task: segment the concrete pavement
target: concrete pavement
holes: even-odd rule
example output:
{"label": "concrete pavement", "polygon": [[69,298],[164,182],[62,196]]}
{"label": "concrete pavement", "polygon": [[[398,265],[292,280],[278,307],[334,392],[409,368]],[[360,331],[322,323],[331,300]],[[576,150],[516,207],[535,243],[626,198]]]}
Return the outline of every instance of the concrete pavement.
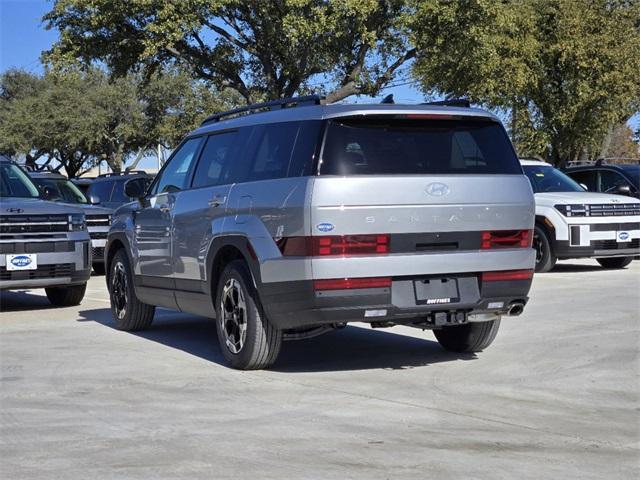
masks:
{"label": "concrete pavement", "polygon": [[211,320],[160,310],[150,331],[134,334],[114,330],[103,277],[92,277],[85,300],[80,307],[57,309],[49,306],[43,291],[2,292],[0,320],[0,477],[8,479],[36,479],[353,478],[628,479],[640,477],[640,261],[621,271],[603,270],[593,261],[562,262],[554,272],[536,275],[529,305],[521,317],[504,319],[495,343],[481,354],[460,356],[442,351],[431,333],[403,327],[376,331],[358,324],[314,339],[285,343],[277,365],[269,371],[239,372],[225,367]]}

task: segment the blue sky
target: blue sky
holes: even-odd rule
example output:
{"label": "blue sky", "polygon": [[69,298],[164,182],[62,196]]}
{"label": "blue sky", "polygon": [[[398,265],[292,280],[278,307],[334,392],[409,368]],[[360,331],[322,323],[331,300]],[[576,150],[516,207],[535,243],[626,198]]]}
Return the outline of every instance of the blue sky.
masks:
{"label": "blue sky", "polygon": [[[41,52],[49,48],[57,39],[57,32],[45,30],[41,17],[51,8],[52,0],[0,0],[0,73],[10,68],[21,68],[34,72],[42,72],[42,66],[39,60]],[[393,93],[396,101],[403,103],[415,103],[423,100],[423,96],[412,84],[405,84],[384,91],[383,94]],[[633,128],[640,126],[640,114],[636,114],[630,122]],[[352,101],[361,101],[369,99],[359,98]]]}

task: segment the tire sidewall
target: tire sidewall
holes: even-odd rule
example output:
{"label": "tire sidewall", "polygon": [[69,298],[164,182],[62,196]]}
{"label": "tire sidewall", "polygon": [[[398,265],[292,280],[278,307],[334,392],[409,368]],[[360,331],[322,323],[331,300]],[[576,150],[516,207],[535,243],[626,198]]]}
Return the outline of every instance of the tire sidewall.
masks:
{"label": "tire sidewall", "polygon": [[550,271],[555,265],[555,256],[554,256],[550,240],[546,231],[537,224],[534,228],[534,235],[538,237],[542,251],[542,258],[538,263],[537,258],[537,250],[536,253],[535,273],[542,273]]}
{"label": "tire sidewall", "polygon": [[[128,318],[131,314],[131,302],[134,297],[135,293],[133,290],[132,277],[128,258],[124,250],[119,250],[115,255],[109,267],[109,276],[108,281],[110,305],[112,315],[116,323],[116,327],[119,329],[124,329],[129,322]],[[121,320],[118,316],[114,304],[112,292],[112,284],[116,267],[119,262],[123,265],[127,279],[127,287],[126,285],[128,301],[127,302],[125,315]]]}
{"label": "tire sidewall", "polygon": [[[215,298],[216,324],[217,335],[222,353],[225,358],[232,366],[241,368],[245,365],[249,363],[254,353],[255,341],[258,325],[257,316],[265,318],[257,298],[257,293],[252,283],[252,279],[243,261],[232,261],[225,268],[218,282],[216,294]],[[222,294],[225,284],[230,279],[234,279],[239,282],[245,300],[247,328],[245,341],[243,346],[239,353],[234,353],[230,351],[225,341],[225,335],[221,324],[222,314],[221,304]]]}

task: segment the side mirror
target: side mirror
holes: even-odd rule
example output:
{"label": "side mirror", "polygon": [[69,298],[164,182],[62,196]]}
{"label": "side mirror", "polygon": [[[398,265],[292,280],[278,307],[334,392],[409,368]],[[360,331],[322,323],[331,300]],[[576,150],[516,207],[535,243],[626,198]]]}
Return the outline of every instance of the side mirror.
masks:
{"label": "side mirror", "polygon": [[619,185],[616,191],[616,193],[623,195],[630,195],[631,193],[631,189],[629,185],[623,184],[621,185]]}
{"label": "side mirror", "polygon": [[146,183],[145,178],[134,178],[127,181],[124,186],[124,192],[127,197],[137,199],[143,206],[143,201],[146,194]]}
{"label": "side mirror", "polygon": [[60,198],[57,191],[53,188],[49,186],[44,186],[42,190],[43,191],[43,195],[45,199],[51,201],[55,201],[60,200]]}
{"label": "side mirror", "polygon": [[94,195],[89,195],[88,198],[89,203],[92,205],[97,205],[100,203],[100,199],[98,196]]}
{"label": "side mirror", "polygon": [[588,186],[583,183],[578,184],[586,191],[590,190],[586,187]]}

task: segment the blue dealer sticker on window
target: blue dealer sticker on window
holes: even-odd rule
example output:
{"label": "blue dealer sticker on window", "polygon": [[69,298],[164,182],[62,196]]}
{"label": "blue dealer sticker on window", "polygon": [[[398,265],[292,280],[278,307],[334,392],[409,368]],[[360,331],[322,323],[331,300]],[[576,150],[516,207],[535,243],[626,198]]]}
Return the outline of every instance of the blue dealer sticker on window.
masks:
{"label": "blue dealer sticker on window", "polygon": [[316,225],[316,229],[320,231],[325,233],[334,230],[335,227],[332,223],[324,222]]}

